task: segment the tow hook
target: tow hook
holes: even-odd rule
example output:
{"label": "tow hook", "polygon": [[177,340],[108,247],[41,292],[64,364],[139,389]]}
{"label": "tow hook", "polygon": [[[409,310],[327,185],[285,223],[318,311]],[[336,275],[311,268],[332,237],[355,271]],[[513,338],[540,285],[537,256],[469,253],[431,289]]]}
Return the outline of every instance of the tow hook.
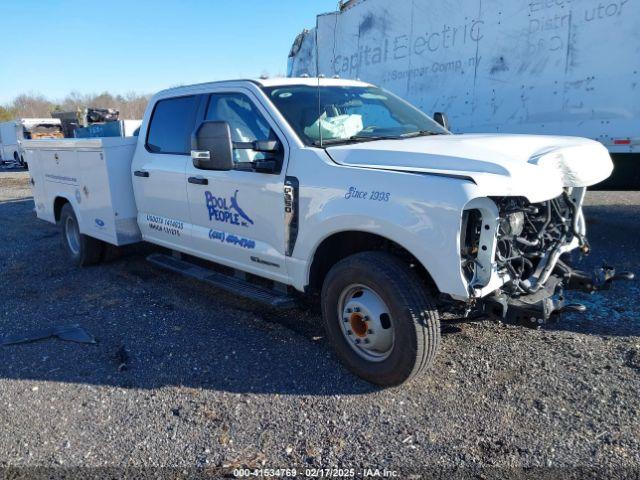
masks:
{"label": "tow hook", "polygon": [[557,313],[565,313],[569,312],[580,313],[584,313],[587,311],[587,307],[585,305],[577,303],[573,303],[575,304],[568,304],[562,307]]}
{"label": "tow hook", "polygon": [[634,280],[635,274],[627,271],[617,273],[614,267],[610,266],[605,263],[601,268],[595,270],[593,276],[581,270],[572,270],[568,275],[568,279],[565,283],[565,288],[569,290],[579,290],[591,293],[602,290],[609,290],[614,281],[629,281]]}

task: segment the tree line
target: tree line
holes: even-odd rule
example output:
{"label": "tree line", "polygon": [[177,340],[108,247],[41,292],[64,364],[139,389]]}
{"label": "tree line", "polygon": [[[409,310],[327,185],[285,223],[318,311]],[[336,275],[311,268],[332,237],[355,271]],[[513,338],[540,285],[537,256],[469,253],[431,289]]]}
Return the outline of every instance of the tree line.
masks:
{"label": "tree line", "polygon": [[77,92],[72,92],[60,101],[53,101],[40,94],[21,94],[8,104],[0,105],[0,122],[23,118],[49,118],[52,111],[75,111],[89,107],[98,108],[111,108],[120,111],[120,119],[141,119],[151,95],[143,95],[135,93],[130,93],[123,95],[114,95],[108,92],[97,94],[81,94]]}

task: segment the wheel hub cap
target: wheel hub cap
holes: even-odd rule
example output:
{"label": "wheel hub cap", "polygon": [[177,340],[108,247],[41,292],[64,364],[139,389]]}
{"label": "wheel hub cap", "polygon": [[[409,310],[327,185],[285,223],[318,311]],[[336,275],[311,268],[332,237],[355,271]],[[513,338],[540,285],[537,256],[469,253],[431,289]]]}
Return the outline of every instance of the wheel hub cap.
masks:
{"label": "wheel hub cap", "polygon": [[390,355],[394,344],[394,332],[389,309],[379,295],[372,289],[363,285],[353,285],[346,288],[341,295],[338,310],[341,321],[341,330],[348,344],[358,355],[369,361],[382,361]]}
{"label": "wheel hub cap", "polygon": [[77,224],[71,217],[67,217],[65,228],[67,243],[70,249],[74,254],[78,254],[80,250],[80,235]]}

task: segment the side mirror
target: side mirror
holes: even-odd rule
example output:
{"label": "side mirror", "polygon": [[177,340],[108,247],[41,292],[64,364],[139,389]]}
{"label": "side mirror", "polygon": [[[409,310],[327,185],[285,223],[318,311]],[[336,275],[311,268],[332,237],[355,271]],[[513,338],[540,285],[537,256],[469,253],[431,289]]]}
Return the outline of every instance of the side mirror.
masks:
{"label": "side mirror", "polygon": [[192,137],[192,149],[191,154],[194,167],[199,169],[227,171],[234,169],[233,154],[233,144],[229,124],[225,122],[213,121],[204,121],[196,130]]}
{"label": "side mirror", "polygon": [[254,142],[252,150],[263,153],[276,153],[280,151],[280,143],[276,140],[259,140]]}
{"label": "side mirror", "polygon": [[448,119],[446,114],[442,112],[435,112],[433,117],[435,121],[447,130],[450,130],[450,127]]}

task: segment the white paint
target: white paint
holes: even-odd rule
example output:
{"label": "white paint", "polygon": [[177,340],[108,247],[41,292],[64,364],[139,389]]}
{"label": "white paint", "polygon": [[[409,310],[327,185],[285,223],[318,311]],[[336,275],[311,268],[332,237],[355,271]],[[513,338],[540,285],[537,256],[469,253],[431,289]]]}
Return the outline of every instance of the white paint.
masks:
{"label": "white paint", "polygon": [[37,216],[44,220],[55,223],[54,205],[56,198],[62,198],[71,203],[78,218],[81,233],[91,236],[115,245],[124,245],[139,242],[141,238],[136,222],[137,208],[134,198],[131,176],[131,163],[138,139],[130,138],[27,140],[23,142],[25,159],[29,165],[29,172],[34,183],[33,190]]}

